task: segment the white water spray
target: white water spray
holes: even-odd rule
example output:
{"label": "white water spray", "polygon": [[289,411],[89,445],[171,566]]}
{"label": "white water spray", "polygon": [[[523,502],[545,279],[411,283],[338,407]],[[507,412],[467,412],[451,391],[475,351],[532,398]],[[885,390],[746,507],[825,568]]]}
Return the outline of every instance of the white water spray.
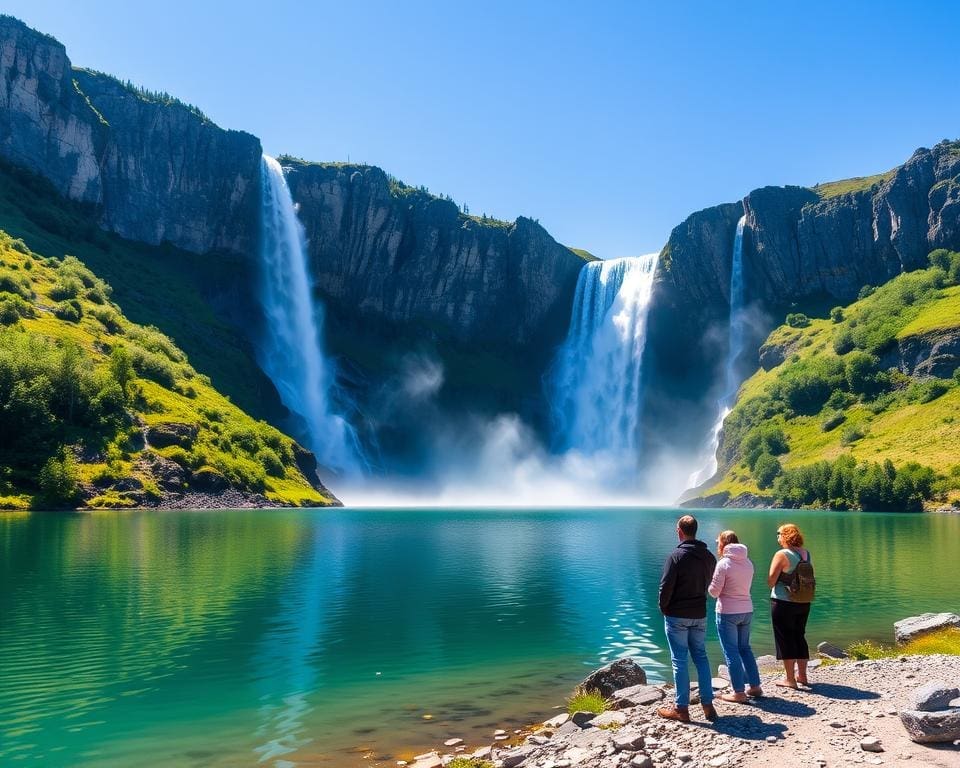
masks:
{"label": "white water spray", "polygon": [[696,487],[710,479],[716,472],[718,467],[717,452],[724,421],[732,409],[740,383],[736,362],[743,351],[745,326],[744,317],[744,287],[742,267],[742,246],[746,215],[738,220],[734,241],[731,266],[729,332],[728,351],[725,369],[723,394],[718,402],[718,416],[711,430],[705,451],[706,461],[700,469],[691,474],[688,483],[689,487]]}
{"label": "white water spray", "polygon": [[274,158],[264,155],[261,163],[262,193],[261,301],[266,318],[266,329],[259,356],[261,365],[276,387],[285,406],[303,420],[306,446],[315,454],[320,465],[341,474],[357,475],[361,468],[360,450],[355,432],[345,419],[334,411],[331,400],[335,390],[335,374],[322,349],[323,308],[313,298],[308,270],[305,238],[281,166]]}
{"label": "white water spray", "polygon": [[637,485],[641,447],[639,426],[642,390],[641,366],[646,339],[646,323],[658,254],[640,257],[592,262],[582,269],[576,290],[568,336],[556,359],[549,384],[556,448],[564,453],[599,459],[600,474],[612,487]]}

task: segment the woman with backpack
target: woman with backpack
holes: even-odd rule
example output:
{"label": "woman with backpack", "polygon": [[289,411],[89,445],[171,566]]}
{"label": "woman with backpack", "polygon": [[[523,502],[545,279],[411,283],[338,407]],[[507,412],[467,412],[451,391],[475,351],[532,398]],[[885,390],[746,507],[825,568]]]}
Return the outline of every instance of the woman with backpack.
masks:
{"label": "woman with backpack", "polygon": [[768,577],[768,584],[771,588],[771,612],[777,659],[784,661],[785,680],[775,682],[777,686],[797,689],[800,685],[808,687],[807,668],[809,653],[805,632],[815,585],[810,554],[803,546],[805,540],[796,524],[788,523],[780,526],[776,532],[781,549],[773,556]]}
{"label": "woman with backpack", "polygon": [[753,614],[753,607],[750,590],[754,574],[754,566],[748,557],[747,547],[740,543],[735,531],[727,530],[719,535],[717,541],[719,559],[707,592],[716,599],[716,624],[721,646],[728,669],[733,692],[721,695],[721,700],[742,703],[748,701],[748,696],[759,697],[763,695],[757,663],[750,644],[750,630]]}

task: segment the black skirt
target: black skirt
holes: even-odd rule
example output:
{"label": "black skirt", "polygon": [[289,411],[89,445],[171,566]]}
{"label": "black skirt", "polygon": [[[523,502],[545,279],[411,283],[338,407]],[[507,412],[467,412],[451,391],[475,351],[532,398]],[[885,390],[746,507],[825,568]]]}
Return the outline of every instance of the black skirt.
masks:
{"label": "black skirt", "polygon": [[811,604],[771,599],[771,612],[777,659],[809,659],[809,650],[805,635],[805,631]]}

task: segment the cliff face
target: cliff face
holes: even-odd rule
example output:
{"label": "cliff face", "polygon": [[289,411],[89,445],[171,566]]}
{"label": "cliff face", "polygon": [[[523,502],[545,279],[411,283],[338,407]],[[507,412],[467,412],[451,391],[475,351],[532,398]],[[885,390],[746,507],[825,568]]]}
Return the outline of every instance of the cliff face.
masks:
{"label": "cliff face", "polygon": [[462,215],[454,203],[392,182],[379,167],[286,162],[287,179],[306,230],[310,256],[319,289],[334,314],[352,314],[376,325],[417,327],[444,341],[519,349],[535,344],[558,344],[565,331],[577,275],[584,262],[531,219],[519,218],[512,224]]}
{"label": "cliff face", "polygon": [[214,250],[250,253],[255,246],[259,182],[260,141],[248,134],[222,130],[193,109],[165,98],[138,92],[107,76],[73,68],[62,44],[7,16],[0,18],[0,156],[49,180],[64,197],[91,205],[101,227],[148,244],[167,242],[198,254]]}
{"label": "cliff face", "polygon": [[880,285],[901,272],[925,266],[928,252],[938,247],[960,248],[960,142],[943,142],[931,149],[919,149],[906,163],[873,183],[849,184],[849,191],[834,195],[828,184],[824,188],[768,187],[753,191],[740,204],[719,206],[692,215],[672,233],[659,264],[650,316],[646,366],[649,390],[644,423],[654,444],[672,422],[679,406],[692,414],[691,424],[680,437],[680,447],[694,448],[715,413],[717,370],[726,357],[726,328],[729,312],[729,281],[735,223],[741,214],[747,215],[743,249],[745,297],[751,310],[744,370],[755,368],[758,344],[789,309],[829,303],[850,303],[864,284]]}

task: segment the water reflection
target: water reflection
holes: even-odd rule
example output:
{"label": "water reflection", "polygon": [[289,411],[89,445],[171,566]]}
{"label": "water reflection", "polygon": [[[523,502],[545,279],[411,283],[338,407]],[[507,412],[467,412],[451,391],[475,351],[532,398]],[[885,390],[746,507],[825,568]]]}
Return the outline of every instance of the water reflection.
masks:
{"label": "water reflection", "polygon": [[[453,511],[348,511],[314,511],[0,515],[0,764],[22,758],[69,765],[124,766],[149,757],[153,765],[360,765],[358,752],[384,758],[399,745],[428,746],[455,735],[478,743],[510,716],[520,722],[550,711],[589,668],[622,656],[635,656],[654,680],[670,676],[656,594],[663,559],[675,544],[675,510]],[[762,575],[776,547],[775,530],[788,517],[804,528],[817,567],[818,595],[810,621],[810,638],[843,644],[865,636],[890,642],[892,620],[924,611],[957,609],[960,590],[950,579],[934,578],[960,556],[960,517],[947,516],[715,511],[701,513],[701,538],[710,542],[724,528],[736,528],[756,563],[754,646],[761,654],[773,649]],[[711,625],[709,649],[714,665],[721,659]]]}

